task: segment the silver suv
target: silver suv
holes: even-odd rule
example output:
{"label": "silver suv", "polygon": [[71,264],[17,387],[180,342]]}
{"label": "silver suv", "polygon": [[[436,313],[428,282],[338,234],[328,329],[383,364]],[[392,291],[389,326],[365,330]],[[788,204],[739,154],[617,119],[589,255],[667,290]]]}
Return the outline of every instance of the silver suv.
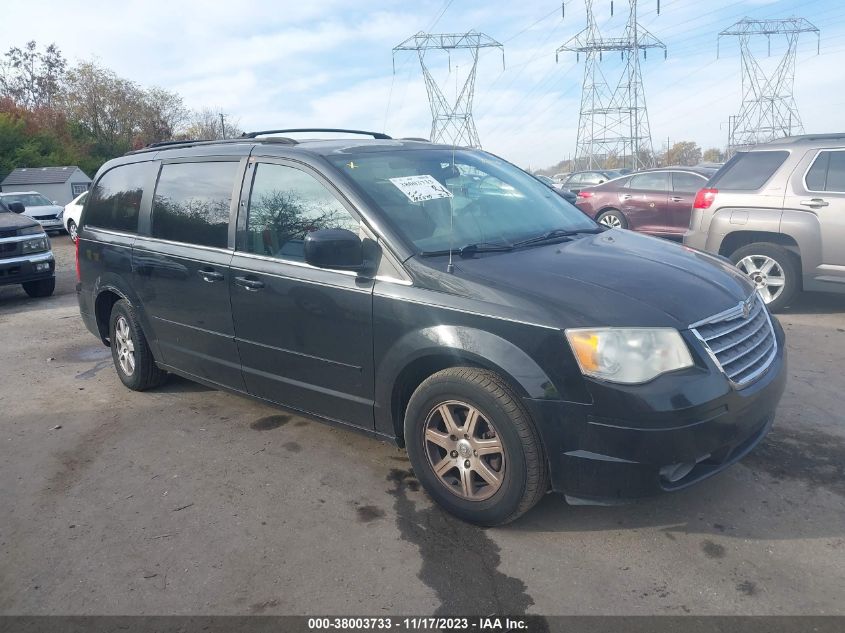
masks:
{"label": "silver suv", "polygon": [[696,196],[688,230],[683,239],[686,245],[728,257],[752,279],[773,312],[788,305],[800,290],[845,292],[845,133],[789,137],[754,147],[748,151],[738,153],[719,170]]}

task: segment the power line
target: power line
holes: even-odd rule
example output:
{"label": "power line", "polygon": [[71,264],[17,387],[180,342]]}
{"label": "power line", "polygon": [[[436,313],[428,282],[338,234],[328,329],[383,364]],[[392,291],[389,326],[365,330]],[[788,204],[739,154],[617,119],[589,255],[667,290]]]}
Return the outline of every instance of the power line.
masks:
{"label": "power line", "polygon": [[[596,24],[593,9],[593,0],[586,0],[587,27],[561,46],[556,52],[575,52],[577,60],[584,54],[585,65],[575,158],[576,168],[598,168],[617,158],[627,157],[633,170],[653,166],[654,156],[639,59],[640,50],[646,57],[648,49],[659,48],[666,52],[666,46],[637,22],[637,0],[629,0],[629,13],[624,37],[608,38],[602,37]],[[613,86],[605,78],[601,65],[604,54],[618,52],[626,64],[618,83]]]}
{"label": "power line", "polygon": [[[719,33],[718,43],[722,37],[737,37],[740,45],[742,73],[742,105],[739,113],[729,118],[729,135],[728,154],[732,153],[739,149],[796,133],[802,134],[804,130],[793,94],[798,39],[801,33],[815,33],[819,42],[819,29],[804,18],[753,20],[745,18]],[[750,47],[751,40],[762,36],[767,39],[770,54],[772,37],[784,36],[787,42],[787,49],[773,71],[768,73],[761,67]]]}
{"label": "power line", "polygon": [[[412,51],[417,53],[425,82],[432,118],[430,137],[431,142],[447,142],[454,145],[463,145],[480,148],[481,144],[473,118],[472,109],[479,52],[483,48],[499,48],[502,52],[502,61],[504,67],[504,48],[501,43],[482,33],[470,31],[462,34],[434,34],[420,32],[397,45],[393,50],[394,55],[401,51]],[[465,50],[470,52],[472,62],[462,88],[458,90],[456,72],[456,96],[454,102],[448,100],[431,73],[425,59],[425,53],[430,50],[446,51]]]}

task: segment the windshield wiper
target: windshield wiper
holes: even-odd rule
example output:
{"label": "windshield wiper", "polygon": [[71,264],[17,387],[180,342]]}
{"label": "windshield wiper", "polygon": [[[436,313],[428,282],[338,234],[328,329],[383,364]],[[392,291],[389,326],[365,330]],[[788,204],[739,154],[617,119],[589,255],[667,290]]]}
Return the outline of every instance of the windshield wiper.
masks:
{"label": "windshield wiper", "polygon": [[596,234],[604,231],[606,229],[599,227],[575,230],[559,229],[554,229],[528,239],[522,240],[514,243],[513,247],[519,247],[549,241],[571,237],[581,234]]}
{"label": "windshield wiper", "polygon": [[[476,253],[493,252],[504,252],[513,250],[514,245],[507,243],[499,243],[479,242],[467,244],[459,248],[452,249],[451,252],[465,258],[470,257]],[[448,255],[451,251],[448,249],[433,251],[421,251],[420,256],[433,256]]]}

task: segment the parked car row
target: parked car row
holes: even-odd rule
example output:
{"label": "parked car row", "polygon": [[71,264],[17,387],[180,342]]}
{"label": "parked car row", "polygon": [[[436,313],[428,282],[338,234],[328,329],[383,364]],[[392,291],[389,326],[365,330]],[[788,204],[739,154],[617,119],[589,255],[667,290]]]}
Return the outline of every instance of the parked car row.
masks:
{"label": "parked car row", "polygon": [[737,154],[724,165],[701,165],[694,167],[669,167],[646,170],[581,189],[575,205],[599,223],[614,228],[626,228],[656,236],[683,241],[686,245],[727,257],[751,279],[770,309],[777,311],[789,305],[801,290],[845,292],[845,134],[825,134],[792,137],[757,146]]}
{"label": "parked car row", "polygon": [[600,223],[610,227],[628,228],[661,237],[680,239],[689,227],[692,206],[697,192],[706,185],[709,178],[717,171],[713,168],[681,167],[668,167],[641,171],[627,176],[619,177],[579,191],[576,205],[585,213]]}
{"label": "parked car row", "polygon": [[64,229],[62,218],[63,208],[36,191],[24,191],[22,192],[0,192],[0,198],[7,206],[17,203],[23,205],[24,209],[23,213],[37,221],[46,232],[59,232]]}

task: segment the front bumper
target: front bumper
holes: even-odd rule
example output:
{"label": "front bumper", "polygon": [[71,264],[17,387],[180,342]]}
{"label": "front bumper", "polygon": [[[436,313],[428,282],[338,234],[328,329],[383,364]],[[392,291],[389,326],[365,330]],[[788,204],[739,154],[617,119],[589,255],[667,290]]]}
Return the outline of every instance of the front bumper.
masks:
{"label": "front bumper", "polygon": [[741,389],[734,389],[723,374],[711,372],[698,377],[666,375],[663,387],[643,385],[633,389],[604,388],[603,398],[594,397],[594,404],[584,404],[525,399],[537,422],[547,450],[553,491],[564,493],[570,503],[611,504],[685,488],[723,470],[749,453],[769,432],[786,380],[786,363],[783,329],[775,324],[779,352],[764,374],[755,382]]}
{"label": "front bumper", "polygon": [[51,251],[4,259],[0,259],[0,285],[17,284],[51,278],[55,275],[55,261]]}
{"label": "front bumper", "polygon": [[41,225],[44,230],[64,230],[65,228],[63,222],[61,218],[55,218],[41,219],[35,218],[37,222]]}

